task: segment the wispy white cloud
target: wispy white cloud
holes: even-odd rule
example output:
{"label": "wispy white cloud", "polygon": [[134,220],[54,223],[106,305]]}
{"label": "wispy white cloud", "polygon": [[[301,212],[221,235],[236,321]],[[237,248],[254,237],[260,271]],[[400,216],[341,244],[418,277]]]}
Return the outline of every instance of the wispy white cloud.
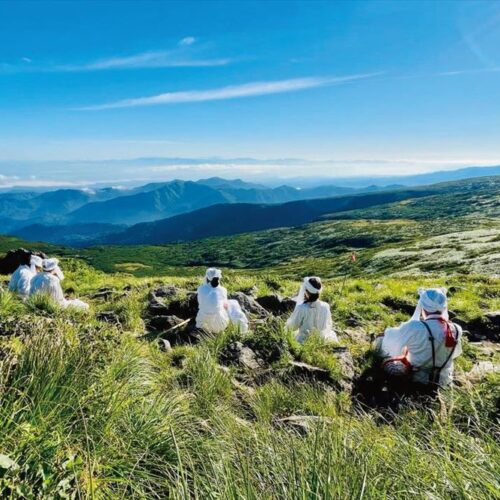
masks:
{"label": "wispy white cloud", "polygon": [[500,67],[491,67],[487,68],[471,69],[460,70],[456,70],[441,72],[437,73],[437,76],[457,76],[471,74],[494,73],[500,72]]}
{"label": "wispy white cloud", "polygon": [[196,38],[191,36],[187,36],[189,37],[182,38],[179,42],[179,45],[182,46],[188,46],[192,45],[196,42]]}
{"label": "wispy white cloud", "polygon": [[162,50],[148,51],[127,55],[116,56],[75,63],[43,63],[33,64],[29,57],[21,57],[19,64],[0,63],[0,71],[7,73],[40,72],[85,72],[122,69],[157,68],[168,67],[204,67],[223,66],[232,62],[230,58],[216,57],[206,54],[209,46],[205,45],[193,47],[197,39],[190,36],[182,39],[171,50]]}
{"label": "wispy white cloud", "polygon": [[282,80],[254,82],[212,89],[170,92],[152,96],[126,99],[114,102],[80,108],[80,110],[97,110],[171,104],[235,99],[281,93],[286,93],[315,88],[345,83],[357,80],[371,78],[382,73],[368,73],[351,75],[340,77],[310,77]]}
{"label": "wispy white cloud", "polygon": [[116,57],[98,60],[90,63],[79,65],[61,65],[53,67],[53,71],[72,72],[97,71],[101,70],[124,69],[149,68],[172,67],[189,67],[222,66],[230,63],[230,58],[194,58],[190,55],[176,51],[151,51],[124,57]]}

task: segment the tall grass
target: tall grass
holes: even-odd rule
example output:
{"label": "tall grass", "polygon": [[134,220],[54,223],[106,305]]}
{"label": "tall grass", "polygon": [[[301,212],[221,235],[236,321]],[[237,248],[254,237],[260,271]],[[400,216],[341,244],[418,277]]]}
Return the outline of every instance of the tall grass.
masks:
{"label": "tall grass", "polygon": [[[287,337],[281,318],[267,322],[247,335],[229,329],[224,335],[204,338],[197,346],[178,346],[166,354],[136,334],[143,328],[141,316],[149,281],[138,281],[128,295],[95,304],[84,316],[50,308],[49,303],[32,300],[25,304],[10,295],[0,295],[0,312],[20,323],[21,334],[6,332],[0,343],[0,497],[5,498],[220,498],[227,499],[464,498],[500,498],[499,470],[498,376],[491,375],[478,385],[458,387],[443,392],[438,399],[425,405],[410,404],[388,421],[375,412],[365,412],[352,404],[348,394],[309,382],[267,377],[264,382],[252,383],[248,373],[220,365],[222,355],[229,344],[238,340],[252,347],[271,369],[281,370],[290,356],[329,369],[334,378],[338,376],[338,365],[318,337],[300,347]],[[417,284],[409,280],[383,280],[379,288],[375,282],[349,280],[345,295],[338,303],[337,320],[341,325],[351,312],[362,312],[367,323],[360,328],[365,331],[396,318],[378,302],[388,294],[410,301]],[[472,279],[466,285],[476,287],[475,296],[460,290],[455,293],[460,310],[475,311],[479,300],[494,304],[497,297],[487,297],[486,286]],[[112,310],[120,317],[120,327],[95,320],[92,310]],[[283,420],[290,416],[304,417],[307,426],[295,426]],[[114,277],[110,285],[120,290],[130,279]],[[284,293],[295,291],[297,283],[282,281]],[[260,282],[258,288],[264,292],[273,284]],[[329,301],[334,297],[334,289],[324,294]],[[239,280],[241,287],[250,283],[249,277]],[[96,287],[104,284],[101,276]],[[180,279],[175,284],[188,283]]]}

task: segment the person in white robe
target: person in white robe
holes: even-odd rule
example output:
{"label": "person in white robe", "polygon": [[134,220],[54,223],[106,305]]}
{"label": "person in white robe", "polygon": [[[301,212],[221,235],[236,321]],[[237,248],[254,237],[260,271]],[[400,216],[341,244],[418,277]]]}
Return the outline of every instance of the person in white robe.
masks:
{"label": "person in white robe", "polygon": [[318,332],[321,338],[327,341],[338,342],[338,338],[333,328],[331,312],[329,304],[323,301],[319,300],[322,288],[322,284],[319,277],[306,277],[303,281],[298,296],[295,298],[296,304],[294,311],[285,324],[288,329],[293,331],[298,342],[303,343],[313,332]]}
{"label": "person in white robe", "polygon": [[84,310],[89,308],[88,304],[78,299],[66,299],[62,289],[61,282],[64,278],[64,274],[60,268],[58,259],[53,258],[51,259],[44,259],[42,266],[43,272],[36,275],[32,280],[31,284],[30,297],[39,294],[45,294],[49,296],[63,308],[71,307]]}
{"label": "person in white robe", "polygon": [[43,259],[41,257],[34,255],[30,256],[29,264],[21,264],[12,275],[8,287],[10,291],[17,294],[24,299],[28,297],[30,293],[32,278],[40,271],[41,271]]}
{"label": "person in white robe", "polygon": [[228,296],[226,288],[220,285],[222,274],[221,270],[214,268],[210,268],[206,270],[205,281],[198,289],[197,293],[199,309],[196,319],[196,327],[215,334],[222,332],[231,323],[236,326],[244,333],[248,331],[248,320],[241,308],[240,304],[235,300],[228,300]]}
{"label": "person in white robe", "polygon": [[462,352],[462,330],[459,325],[452,323],[449,319],[446,289],[440,288],[432,288],[428,289],[420,288],[419,293],[419,300],[412,318],[398,327],[387,328],[383,336],[377,339],[376,348],[384,359],[383,366],[386,372],[393,375],[408,374],[412,381],[427,385],[431,383],[441,386],[448,386],[453,380],[454,361]]}

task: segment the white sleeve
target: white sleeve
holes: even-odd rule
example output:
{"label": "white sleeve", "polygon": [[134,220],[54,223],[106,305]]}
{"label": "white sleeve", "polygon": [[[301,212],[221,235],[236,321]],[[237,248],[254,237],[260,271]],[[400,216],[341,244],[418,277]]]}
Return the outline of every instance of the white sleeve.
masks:
{"label": "white sleeve", "polygon": [[321,329],[322,330],[329,331],[333,331],[333,324],[331,312],[329,304],[325,303],[324,312],[323,323],[324,323]]}
{"label": "white sleeve", "polygon": [[8,287],[10,291],[14,292],[18,289],[17,288],[19,277],[19,271],[17,270],[12,274]]}
{"label": "white sleeve", "polygon": [[28,296],[30,293],[31,285],[31,281],[33,277],[33,276],[30,271],[25,270],[21,275],[19,280],[17,284],[17,290],[20,295],[24,296]]}
{"label": "white sleeve", "polygon": [[393,357],[401,355],[405,346],[407,346],[413,335],[411,326],[407,323],[404,323],[398,327],[390,328],[386,329],[382,342],[382,351],[386,356]]}
{"label": "white sleeve", "polygon": [[64,303],[65,301],[63,290],[59,280],[57,279],[53,279],[52,281],[51,279],[48,289],[49,293],[52,298],[59,303]]}
{"label": "white sleeve", "polygon": [[302,308],[300,307],[296,307],[286,323],[286,328],[287,328],[294,331],[299,329],[302,323],[303,319]]}

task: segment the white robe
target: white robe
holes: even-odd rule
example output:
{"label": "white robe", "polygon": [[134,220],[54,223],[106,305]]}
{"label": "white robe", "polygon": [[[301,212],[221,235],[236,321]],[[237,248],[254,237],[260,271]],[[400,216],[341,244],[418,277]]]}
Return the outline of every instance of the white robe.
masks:
{"label": "white robe", "polygon": [[210,333],[220,333],[227,327],[230,321],[228,313],[226,309],[228,301],[227,292],[226,288],[219,286],[215,288],[208,283],[200,286],[197,291],[198,297],[199,310],[196,319],[196,326]]}
{"label": "white robe", "polygon": [[302,343],[316,330],[320,335],[324,340],[337,342],[338,338],[333,328],[332,318],[329,303],[318,300],[313,302],[297,305],[294,311],[286,323],[286,327],[294,332],[298,342]]}
{"label": "white robe", "polygon": [[9,284],[9,290],[20,295],[20,296],[24,298],[28,297],[30,293],[31,283],[32,279],[36,274],[31,268],[30,266],[24,265],[20,265],[12,275]]}
{"label": "white robe", "polygon": [[[432,347],[428,332],[421,321],[411,320],[396,327],[386,329],[385,334],[381,339],[380,348],[382,355],[390,358],[402,355],[406,346],[408,350],[408,360],[417,370],[413,372],[413,381],[428,384],[431,371],[433,367],[432,352]],[[445,334],[441,325],[438,321],[433,321],[432,318],[439,318],[439,315],[430,315],[426,322],[430,328],[435,341],[436,365],[441,366],[445,363],[452,349],[445,346]],[[457,324],[453,329],[453,336],[457,335],[454,328],[458,328],[458,342],[451,359],[441,371],[439,385],[446,386],[452,382],[454,365],[453,360],[462,353],[462,330]]]}
{"label": "white robe", "polygon": [[72,307],[80,309],[87,309],[90,307],[86,303],[78,299],[74,299],[70,300],[65,298],[59,278],[55,275],[45,272],[37,274],[32,280],[31,285],[30,296],[38,294],[45,294],[49,296],[63,308]]}
{"label": "white robe", "polygon": [[241,333],[247,333],[249,328],[249,324],[248,319],[237,300],[228,300],[228,306],[227,310],[230,321],[234,325],[239,329]]}

